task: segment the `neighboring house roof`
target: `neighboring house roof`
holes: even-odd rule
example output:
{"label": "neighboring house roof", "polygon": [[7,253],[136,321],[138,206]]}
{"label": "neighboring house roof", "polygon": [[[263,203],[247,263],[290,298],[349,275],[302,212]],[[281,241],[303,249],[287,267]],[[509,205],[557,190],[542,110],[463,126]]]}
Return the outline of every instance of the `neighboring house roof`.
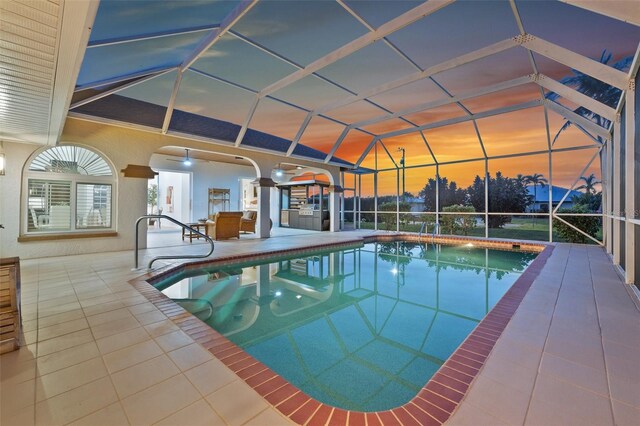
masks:
{"label": "neighboring house roof", "polygon": [[[548,203],[549,199],[549,191],[550,185],[545,185],[544,187],[538,186],[534,191],[534,186],[531,185],[526,187],[528,192],[533,198],[534,194],[536,198],[535,201],[537,203]],[[553,186],[552,193],[552,201],[556,203],[560,202],[568,190],[567,188],[557,187],[559,186]],[[583,193],[575,190],[571,190],[569,195],[566,200],[566,202],[571,202],[571,197],[583,195]]]}
{"label": "neighboring house roof", "polygon": [[[112,95],[78,107],[74,111],[78,113],[156,128],[161,128],[164,119],[166,108],[155,104],[117,95]],[[225,121],[215,119],[179,110],[174,110],[168,130],[191,135],[205,137],[234,143],[240,131],[241,126]],[[242,141],[242,147],[254,147],[269,150],[279,154],[286,153],[292,141],[248,128]],[[292,155],[317,160],[324,160],[327,154],[302,144],[298,144],[293,151]],[[353,164],[334,156],[331,161],[346,167],[353,166]]]}

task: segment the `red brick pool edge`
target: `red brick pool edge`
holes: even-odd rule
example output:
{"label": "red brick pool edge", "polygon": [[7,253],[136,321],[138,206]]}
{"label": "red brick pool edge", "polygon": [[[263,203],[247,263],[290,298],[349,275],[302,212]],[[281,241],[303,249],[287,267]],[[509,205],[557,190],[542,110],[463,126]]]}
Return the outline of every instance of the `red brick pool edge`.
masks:
{"label": "red brick pool edge", "polygon": [[497,341],[554,249],[554,245],[522,242],[451,237],[422,238],[422,242],[440,242],[449,244],[474,243],[481,247],[511,249],[515,243],[525,250],[541,251],[538,255],[500,300],[412,400],[392,410],[365,413],[345,410],[324,404],[305,394],[238,346],[175,303],[147,282],[184,269],[205,264],[218,264],[259,259],[281,254],[302,253],[323,248],[336,248],[347,247],[359,242],[388,241],[420,241],[417,236],[401,234],[370,237],[333,244],[304,247],[238,256],[232,256],[171,267],[153,274],[147,274],[129,282],[134,287],[188,335],[208,350],[285,416],[295,423],[303,425],[439,425],[449,419],[463,399]]}

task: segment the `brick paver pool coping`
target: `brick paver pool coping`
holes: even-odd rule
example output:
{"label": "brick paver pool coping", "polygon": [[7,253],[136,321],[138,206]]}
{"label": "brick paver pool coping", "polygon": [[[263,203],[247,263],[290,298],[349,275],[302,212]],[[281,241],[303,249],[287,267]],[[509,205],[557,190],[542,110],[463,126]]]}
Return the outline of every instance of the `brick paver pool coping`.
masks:
{"label": "brick paver pool coping", "polygon": [[[207,349],[284,415],[297,424],[314,425],[407,425],[438,425],[444,423],[457,408],[505,328],[529,289],[553,251],[554,245],[527,241],[499,240],[449,236],[423,236],[421,240],[417,235],[405,234],[392,234],[370,236],[336,243],[223,257],[169,267],[154,273],[144,275],[130,282],[134,287],[188,335]],[[324,404],[307,395],[222,335],[178,305],[150,284],[175,273],[208,265],[221,265],[271,258],[278,255],[304,254],[321,249],[341,249],[368,242],[388,242],[392,241],[432,242],[447,244],[472,244],[482,248],[511,249],[516,245],[522,250],[539,252],[539,254],[505,294],[412,400],[391,410],[365,413],[345,410]]]}

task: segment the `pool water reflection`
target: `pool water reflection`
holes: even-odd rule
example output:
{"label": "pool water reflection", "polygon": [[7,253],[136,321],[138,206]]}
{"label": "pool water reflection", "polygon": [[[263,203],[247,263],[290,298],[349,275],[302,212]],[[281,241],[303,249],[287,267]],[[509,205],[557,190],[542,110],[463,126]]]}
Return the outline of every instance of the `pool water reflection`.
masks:
{"label": "pool water reflection", "polygon": [[270,263],[250,264],[189,272],[155,284],[166,294],[303,391],[322,402],[345,409],[364,411],[378,411],[396,407],[413,398],[429,379],[503,295],[535,257],[534,253],[493,250],[464,246],[426,245],[399,242],[395,243],[374,243],[351,249],[332,252],[322,252],[300,258],[281,258]]}

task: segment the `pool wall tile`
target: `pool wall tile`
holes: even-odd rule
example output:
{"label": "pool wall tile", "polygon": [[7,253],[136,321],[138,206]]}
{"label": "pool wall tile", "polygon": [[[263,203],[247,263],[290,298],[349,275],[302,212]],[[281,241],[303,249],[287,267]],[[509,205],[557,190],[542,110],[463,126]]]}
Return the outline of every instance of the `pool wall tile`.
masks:
{"label": "pool wall tile", "polygon": [[[354,239],[336,244],[328,244],[304,247],[291,250],[277,250],[254,255],[232,256],[164,267],[153,273],[148,273],[129,282],[184,332],[204,347],[225,364],[258,393],[295,423],[307,425],[341,425],[346,424],[375,426],[380,425],[438,425],[445,422],[455,411],[524,297],[554,249],[554,244],[508,240],[447,236],[425,236],[398,233]],[[538,255],[510,288],[415,397],[405,405],[394,409],[375,413],[362,413],[335,408],[317,401],[298,389],[222,335],[176,304],[152,285],[176,273],[200,268],[205,265],[225,266],[283,255],[303,255],[321,249],[339,250],[373,242],[388,242],[403,241],[457,245],[472,243],[478,247],[511,250],[516,246],[522,251],[536,252]]]}

